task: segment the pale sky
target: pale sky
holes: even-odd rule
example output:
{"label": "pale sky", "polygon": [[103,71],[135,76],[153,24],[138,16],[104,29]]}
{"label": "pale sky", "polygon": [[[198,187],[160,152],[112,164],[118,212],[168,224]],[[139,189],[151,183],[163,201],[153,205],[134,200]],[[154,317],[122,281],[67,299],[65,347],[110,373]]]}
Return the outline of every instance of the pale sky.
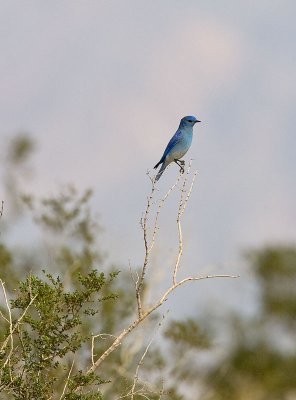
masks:
{"label": "pale sky", "polygon": [[[295,132],[296,68],[295,1],[174,1],[104,0],[66,1],[30,1],[2,0],[0,18],[0,88],[1,141],[23,130],[31,133],[38,143],[38,151],[34,161],[36,176],[28,187],[41,197],[54,192],[61,184],[72,183],[82,190],[88,187],[94,188],[94,209],[105,229],[102,239],[102,248],[109,253],[108,262],[138,266],[142,261],[143,245],[139,222],[149,188],[146,172],[159,160],[166,145],[184,115],[194,115],[203,122],[195,128],[193,144],[185,159],[192,157],[199,174],[184,220],[184,258],[182,264],[182,275],[205,272],[242,273],[240,281],[208,282],[188,287],[174,295],[174,302],[193,311],[202,304],[212,305],[227,293],[233,293],[228,302],[240,303],[248,299],[249,272],[241,267],[240,254],[242,250],[270,243],[296,242],[296,136]],[[160,222],[160,234],[151,274],[165,279],[176,247],[175,210],[177,199],[175,195],[169,202]],[[173,183],[178,173],[177,166],[172,166],[162,177],[158,184],[161,195]]]}

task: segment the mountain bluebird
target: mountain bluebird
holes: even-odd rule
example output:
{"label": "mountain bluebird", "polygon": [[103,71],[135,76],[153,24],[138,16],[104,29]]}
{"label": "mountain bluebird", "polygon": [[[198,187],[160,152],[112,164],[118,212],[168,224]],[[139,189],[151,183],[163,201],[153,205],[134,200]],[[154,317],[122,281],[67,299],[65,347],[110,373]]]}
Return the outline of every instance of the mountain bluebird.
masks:
{"label": "mountain bluebird", "polygon": [[180,168],[180,172],[184,174],[184,169],[185,161],[180,159],[186,154],[190,147],[192,142],[193,131],[193,127],[196,123],[201,121],[197,120],[194,116],[186,116],[181,119],[178,129],[174,135],[169,142],[164,152],[162,157],[158,163],[154,167],[155,170],[162,163],[161,167],[156,176],[156,181],[158,181],[166,168],[170,163],[174,161]]}

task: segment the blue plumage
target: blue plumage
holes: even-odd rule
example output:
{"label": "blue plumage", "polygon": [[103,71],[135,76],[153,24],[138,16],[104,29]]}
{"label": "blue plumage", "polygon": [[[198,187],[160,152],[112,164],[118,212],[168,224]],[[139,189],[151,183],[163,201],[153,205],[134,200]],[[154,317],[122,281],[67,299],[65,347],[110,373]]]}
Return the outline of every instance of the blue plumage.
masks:
{"label": "blue plumage", "polygon": [[180,160],[187,152],[191,146],[193,133],[193,126],[196,124],[194,123],[201,122],[193,116],[186,116],[181,119],[178,129],[174,135],[169,142],[160,160],[154,167],[155,170],[162,163],[161,167],[156,176],[156,182],[160,178],[166,167],[173,161],[177,163],[181,169],[184,173],[184,167],[185,162],[182,160]]}

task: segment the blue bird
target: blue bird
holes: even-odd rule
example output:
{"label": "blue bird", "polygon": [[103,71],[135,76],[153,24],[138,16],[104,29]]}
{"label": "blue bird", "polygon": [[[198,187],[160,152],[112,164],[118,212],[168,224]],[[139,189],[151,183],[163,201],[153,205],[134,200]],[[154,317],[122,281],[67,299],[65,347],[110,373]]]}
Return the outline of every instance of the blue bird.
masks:
{"label": "blue bird", "polygon": [[164,152],[162,157],[158,163],[154,167],[156,170],[160,164],[162,164],[156,176],[156,181],[158,181],[166,168],[171,162],[175,162],[180,168],[180,172],[184,174],[184,169],[185,161],[180,159],[187,153],[191,145],[193,134],[193,127],[196,123],[201,121],[197,120],[194,116],[186,116],[181,119],[178,129],[174,135],[169,142]]}

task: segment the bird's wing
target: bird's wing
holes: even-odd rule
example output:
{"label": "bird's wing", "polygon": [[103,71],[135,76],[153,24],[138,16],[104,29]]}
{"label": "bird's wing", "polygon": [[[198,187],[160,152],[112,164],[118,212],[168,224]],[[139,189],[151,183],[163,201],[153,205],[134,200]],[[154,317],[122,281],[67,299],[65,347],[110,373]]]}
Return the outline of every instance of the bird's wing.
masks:
{"label": "bird's wing", "polygon": [[163,162],[165,159],[167,155],[174,146],[180,141],[182,136],[182,132],[179,130],[177,130],[173,137],[170,140],[166,148],[160,161],[161,162]]}

